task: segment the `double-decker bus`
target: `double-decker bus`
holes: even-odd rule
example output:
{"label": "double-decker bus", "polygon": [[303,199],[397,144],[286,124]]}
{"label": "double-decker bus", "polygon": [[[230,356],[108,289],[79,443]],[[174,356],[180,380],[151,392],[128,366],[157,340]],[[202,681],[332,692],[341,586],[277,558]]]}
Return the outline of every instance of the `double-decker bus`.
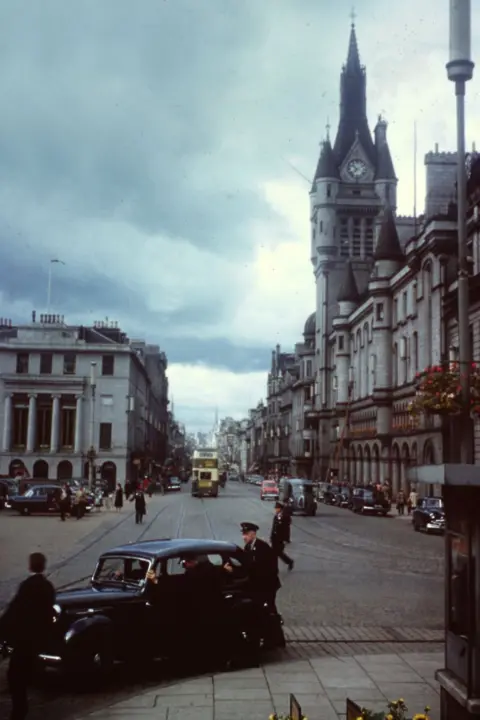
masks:
{"label": "double-decker bus", "polygon": [[192,466],[193,471],[192,490],[192,495],[196,497],[201,497],[207,495],[214,497],[218,496],[219,477],[218,460],[218,454],[216,449],[205,448],[194,451]]}

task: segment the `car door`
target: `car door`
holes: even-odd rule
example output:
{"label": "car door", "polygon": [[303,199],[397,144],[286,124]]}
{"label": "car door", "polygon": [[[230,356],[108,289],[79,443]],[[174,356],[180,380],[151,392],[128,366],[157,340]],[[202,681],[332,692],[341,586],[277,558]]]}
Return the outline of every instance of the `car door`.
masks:
{"label": "car door", "polygon": [[41,513],[47,511],[47,492],[46,488],[42,486],[37,487],[33,488],[33,492],[31,497],[29,498],[27,506],[29,511],[32,513]]}

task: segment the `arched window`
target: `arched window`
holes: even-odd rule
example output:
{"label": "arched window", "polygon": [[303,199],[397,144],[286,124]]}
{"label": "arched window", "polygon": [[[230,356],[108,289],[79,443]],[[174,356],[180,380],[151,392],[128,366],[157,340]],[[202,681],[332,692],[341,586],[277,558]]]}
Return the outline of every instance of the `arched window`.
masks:
{"label": "arched window", "polygon": [[422,273],[423,297],[423,323],[422,323],[424,335],[423,342],[423,355],[422,362],[423,368],[432,366],[433,362],[432,326],[433,320],[432,287],[433,287],[432,268],[431,262],[423,266]]}

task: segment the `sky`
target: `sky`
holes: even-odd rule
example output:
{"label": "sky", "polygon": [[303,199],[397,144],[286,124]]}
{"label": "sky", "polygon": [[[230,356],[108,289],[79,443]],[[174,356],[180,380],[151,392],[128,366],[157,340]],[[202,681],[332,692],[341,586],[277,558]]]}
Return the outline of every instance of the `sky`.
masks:
{"label": "sky", "polygon": [[[27,323],[33,310],[46,311],[49,259],[58,257],[66,264],[53,267],[51,311],[63,314],[70,324],[115,319],[129,336],[160,345],[169,358],[170,393],[178,419],[191,431],[210,429],[217,406],[221,416],[243,417],[264,395],[272,348],[278,343],[288,352],[301,337],[305,319],[314,310],[315,290],[309,255],[309,189],[327,122],[337,131],[340,69],[346,58],[352,5],[348,0],[156,0],[32,0],[27,4],[0,0],[0,316]],[[356,25],[361,60],[367,67],[368,108],[371,130],[379,112],[389,121],[388,137],[399,182],[399,214],[413,213],[413,124],[418,128],[418,207],[421,212],[424,196],[423,157],[437,142],[441,150],[455,149],[455,98],[444,68],[448,58],[448,0],[405,0],[401,3],[357,0]],[[480,118],[480,80],[478,72],[467,88],[467,141],[471,146]],[[473,57],[480,51],[480,7],[473,2]]]}

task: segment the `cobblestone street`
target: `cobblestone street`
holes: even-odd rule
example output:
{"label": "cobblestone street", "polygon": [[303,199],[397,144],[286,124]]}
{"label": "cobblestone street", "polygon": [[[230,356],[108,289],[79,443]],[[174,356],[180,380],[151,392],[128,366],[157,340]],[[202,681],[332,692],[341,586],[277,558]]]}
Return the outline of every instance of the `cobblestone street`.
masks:
{"label": "cobblestone street", "polygon": [[[294,517],[290,550],[296,564],[292,574],[281,569],[282,588],[278,596],[278,606],[284,617],[288,647],[282,657],[293,659],[329,655],[342,656],[366,653],[437,651],[442,648],[443,591],[443,538],[414,533],[409,522],[397,519],[358,516],[348,511],[321,505],[316,518]],[[73,520],[63,524],[51,517],[25,518],[3,516],[2,537],[16,551],[2,560],[2,601],[14,591],[26,557],[32,549],[43,548],[51,559],[51,577],[57,588],[90,575],[100,553],[118,544],[136,540],[164,537],[213,537],[242,543],[238,523],[248,520],[258,523],[263,537],[268,537],[273,510],[272,504],[259,501],[259,488],[230,483],[217,499],[193,499],[187,486],[180,494],[152,498],[143,527],[136,526],[129,502],[119,516],[113,512],[88,518],[83,526]],[[59,696],[58,679],[49,672],[38,693],[32,718],[41,718],[43,704],[47,701],[49,719],[67,718],[120,696],[126,696],[151,683],[158,683],[165,671],[156,669],[152,678],[120,678],[113,688],[101,695]],[[2,696],[0,711],[6,709],[6,697]]]}

